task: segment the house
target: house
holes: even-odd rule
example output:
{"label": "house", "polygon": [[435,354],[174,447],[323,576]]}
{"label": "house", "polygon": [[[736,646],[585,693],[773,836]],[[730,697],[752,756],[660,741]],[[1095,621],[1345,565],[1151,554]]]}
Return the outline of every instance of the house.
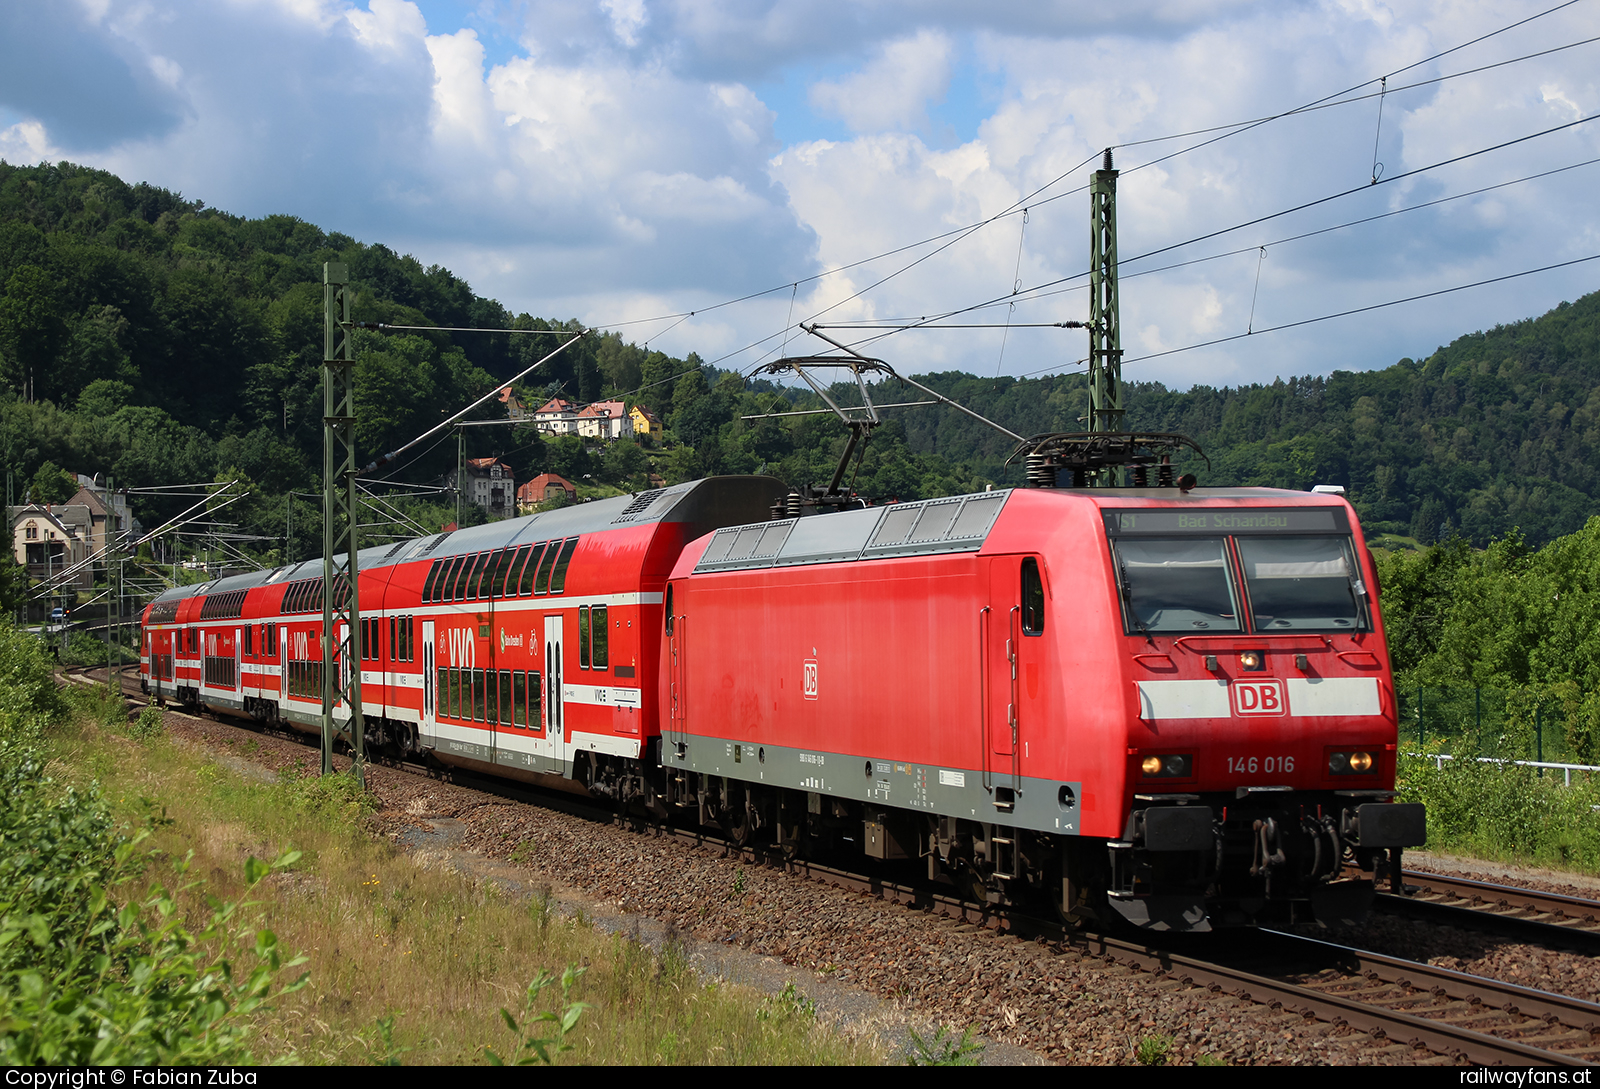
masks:
{"label": "house", "polygon": [[637,435],[645,435],[658,440],[662,437],[663,426],[659,419],[649,410],[643,406],[635,404],[629,411],[633,433]]}
{"label": "house", "polygon": [[544,473],[525,483],[517,492],[518,510],[530,509],[538,505],[563,496],[570,502],[576,501],[576,487],[570,482],[556,473]]}
{"label": "house", "polygon": [[575,405],[561,398],[553,398],[534,412],[536,428],[539,432],[560,435],[578,433],[578,411]]}
{"label": "house", "polygon": [[501,390],[498,399],[501,403],[506,405],[509,419],[514,420],[524,420],[528,415],[526,407],[514,393],[512,387],[508,385]]}
{"label": "house", "polygon": [[[90,539],[92,520],[90,509],[82,504],[32,505],[11,508],[13,531],[13,555],[18,563],[24,565],[29,579],[47,579],[81,562],[91,554]],[[71,585],[88,587],[93,584],[93,570],[86,564],[71,580]]]}
{"label": "house", "polygon": [[628,436],[633,433],[633,422],[623,402],[619,401],[592,402],[577,413],[579,435],[609,441]]}
{"label": "house", "polygon": [[131,533],[137,534],[140,528],[128,509],[127,494],[108,492],[91,478],[79,475],[79,491],[68,501],[67,506],[83,506],[89,510],[89,554],[97,554]]}
{"label": "house", "polygon": [[491,519],[515,516],[516,495],[513,471],[508,465],[496,458],[467,459],[462,468],[462,482],[465,499],[487,511]]}

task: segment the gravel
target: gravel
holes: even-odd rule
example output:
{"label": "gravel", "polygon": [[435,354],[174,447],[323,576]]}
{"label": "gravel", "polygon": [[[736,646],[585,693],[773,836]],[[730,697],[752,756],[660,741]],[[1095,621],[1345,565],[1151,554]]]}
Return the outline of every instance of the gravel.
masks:
{"label": "gravel", "polygon": [[[519,872],[528,886],[554,886],[596,918],[643,935],[678,935],[728,953],[715,971],[736,975],[743,970],[774,991],[790,980],[827,1012],[854,1019],[974,1028],[991,1045],[985,1061],[1132,1064],[1143,1039],[1167,1038],[1169,1065],[1216,1060],[1230,1064],[1410,1064],[1448,1061],[1427,1052],[1107,962],[1082,953],[1018,939],[722,856],[717,850],[640,834],[403,771],[372,766],[367,780],[382,805],[375,821],[380,832],[401,845],[450,843],[450,850],[498,873]],[[1376,915],[1363,927],[1319,936],[1478,974],[1600,1000],[1600,975],[1587,957]],[[275,773],[317,770],[316,749],[219,722],[168,713],[172,735]],[[1450,859],[1407,857],[1410,862],[1449,872]]]}

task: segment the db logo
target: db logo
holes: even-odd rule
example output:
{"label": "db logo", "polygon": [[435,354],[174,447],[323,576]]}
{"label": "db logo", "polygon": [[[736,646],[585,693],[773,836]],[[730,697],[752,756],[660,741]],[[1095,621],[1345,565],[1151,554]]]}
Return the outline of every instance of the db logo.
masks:
{"label": "db logo", "polygon": [[1235,681],[1230,686],[1234,714],[1240,716],[1284,716],[1288,711],[1282,682],[1277,680]]}
{"label": "db logo", "polygon": [[803,695],[806,700],[818,700],[818,665],[816,659],[808,659],[803,662]]}

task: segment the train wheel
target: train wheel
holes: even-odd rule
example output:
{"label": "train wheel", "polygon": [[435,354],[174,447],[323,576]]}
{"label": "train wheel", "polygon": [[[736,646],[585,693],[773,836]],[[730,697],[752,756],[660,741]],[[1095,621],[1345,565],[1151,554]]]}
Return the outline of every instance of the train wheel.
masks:
{"label": "train wheel", "polygon": [[[1091,879],[1090,868],[1075,844],[1061,842],[1051,854],[1045,873],[1045,880],[1050,899],[1059,919],[1070,927],[1083,927],[1097,918],[1094,885]],[[1105,887],[1103,878],[1099,887]]]}
{"label": "train wheel", "polygon": [[721,822],[730,839],[741,848],[748,845],[751,839],[754,823],[748,789],[741,787],[730,791],[727,808],[724,813]]}

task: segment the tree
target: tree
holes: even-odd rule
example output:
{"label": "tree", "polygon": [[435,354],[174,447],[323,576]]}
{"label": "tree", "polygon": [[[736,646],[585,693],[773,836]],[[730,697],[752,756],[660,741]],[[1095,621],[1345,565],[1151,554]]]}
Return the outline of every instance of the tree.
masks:
{"label": "tree", "polygon": [[13,369],[5,378],[28,401],[36,398],[35,384],[42,385],[67,338],[68,328],[60,309],[62,286],[57,279],[38,266],[24,265],[16,270],[6,282],[5,293],[0,299],[0,349],[4,349],[4,357]]}
{"label": "tree", "polygon": [[29,502],[41,504],[59,504],[67,502],[79,489],[74,477],[51,461],[46,461],[39,468],[32,479],[28,490]]}

